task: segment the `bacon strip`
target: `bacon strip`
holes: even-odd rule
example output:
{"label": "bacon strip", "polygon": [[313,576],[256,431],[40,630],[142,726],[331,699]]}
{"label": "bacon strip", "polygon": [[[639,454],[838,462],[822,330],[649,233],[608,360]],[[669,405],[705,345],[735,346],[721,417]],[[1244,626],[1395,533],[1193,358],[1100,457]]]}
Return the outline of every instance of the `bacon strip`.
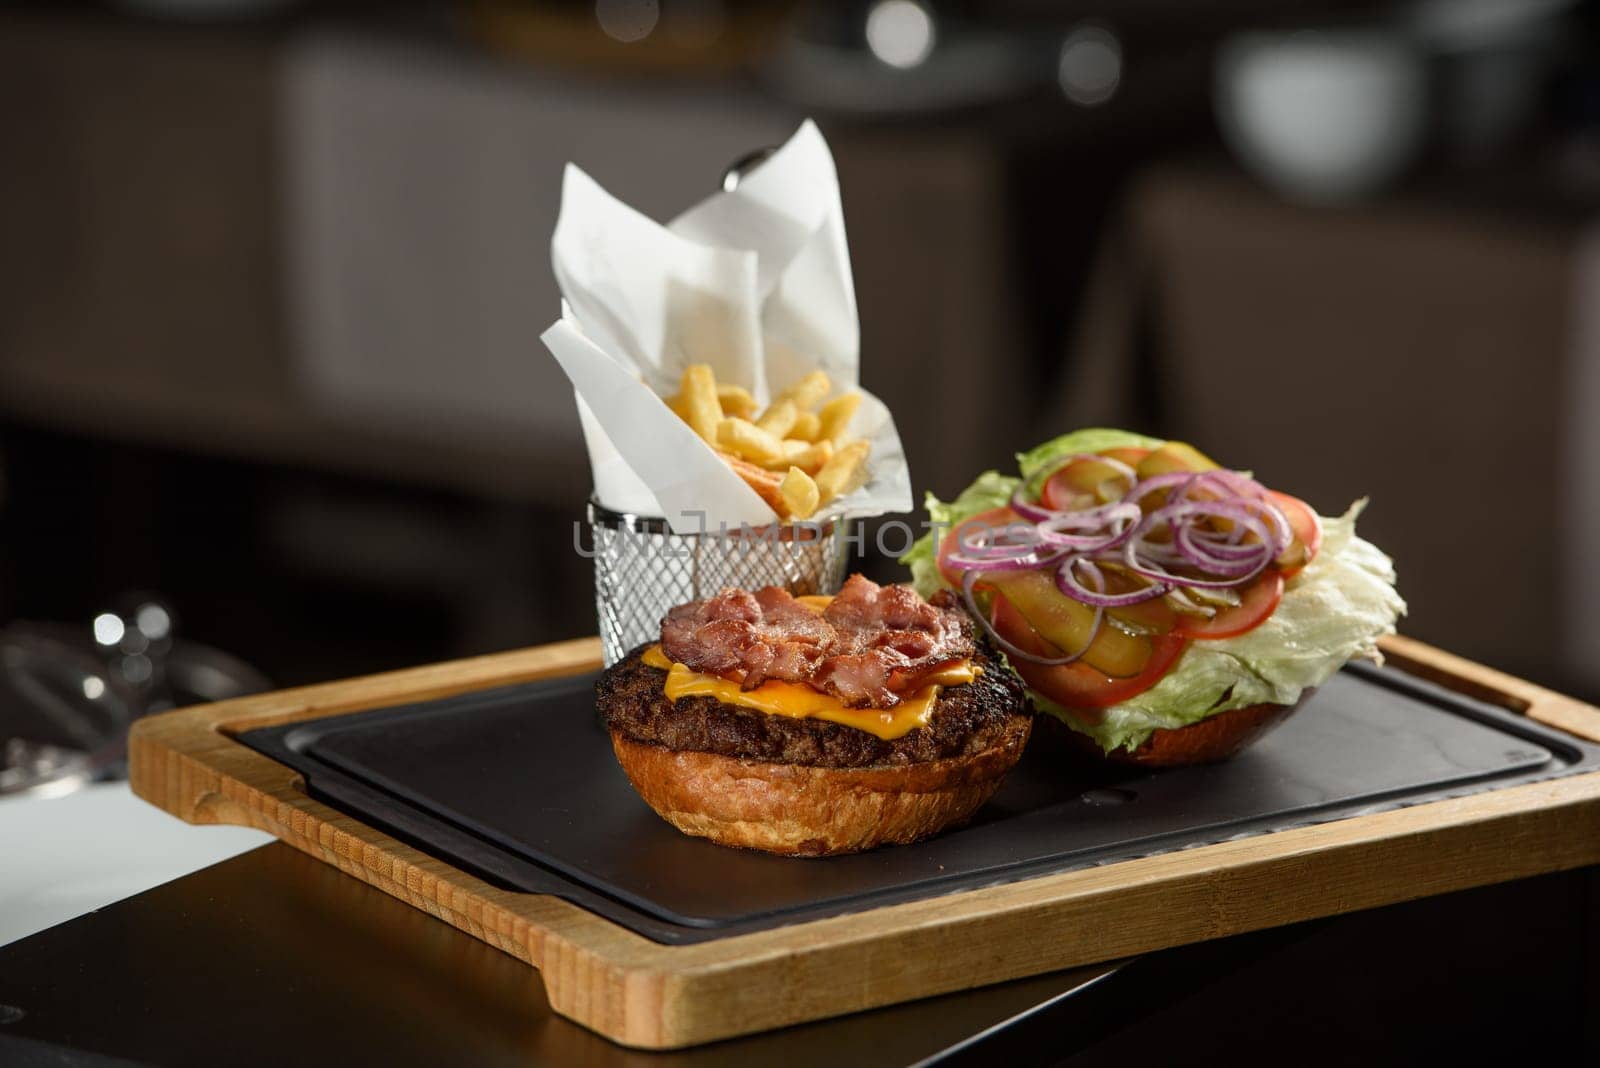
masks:
{"label": "bacon strip", "polygon": [[773,679],[806,684],[832,695],[850,707],[891,708],[933,674],[974,654],[972,626],[953,598],[942,592],[929,603],[904,586],[881,586],[855,574],[820,615],[778,587],[769,586],[754,592],[727,588],[713,597],[672,608],[660,626],[664,654],[696,671],[738,680],[747,691]]}

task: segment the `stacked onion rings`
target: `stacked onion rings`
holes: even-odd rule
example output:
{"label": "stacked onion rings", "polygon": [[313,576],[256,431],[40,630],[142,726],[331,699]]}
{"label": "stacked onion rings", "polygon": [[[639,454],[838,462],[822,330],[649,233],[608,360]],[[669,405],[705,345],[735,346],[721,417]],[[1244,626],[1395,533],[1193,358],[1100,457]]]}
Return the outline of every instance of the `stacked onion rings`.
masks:
{"label": "stacked onion rings", "polygon": [[[1087,459],[1113,471],[1125,485],[1119,500],[1063,511],[1027,500],[1022,488],[1013,495],[1009,508],[1020,518],[1008,524],[963,531],[943,564],[962,576],[961,589],[973,614],[1007,654],[1043,665],[1068,664],[1081,658],[1099,635],[1106,609],[1123,608],[1169,595],[1190,610],[1197,607],[1188,591],[1232,590],[1251,583],[1292,546],[1296,537],[1290,523],[1263,486],[1241,473],[1225,470],[1165,472],[1141,479],[1132,467],[1104,455],[1074,455],[1060,466]],[[982,575],[1021,571],[1050,571],[1061,594],[1095,609],[1094,622],[1082,650],[1049,659],[1026,652],[997,634],[975,601],[975,587]],[[1133,588],[1111,593],[1107,572],[1115,570],[1143,582]]]}

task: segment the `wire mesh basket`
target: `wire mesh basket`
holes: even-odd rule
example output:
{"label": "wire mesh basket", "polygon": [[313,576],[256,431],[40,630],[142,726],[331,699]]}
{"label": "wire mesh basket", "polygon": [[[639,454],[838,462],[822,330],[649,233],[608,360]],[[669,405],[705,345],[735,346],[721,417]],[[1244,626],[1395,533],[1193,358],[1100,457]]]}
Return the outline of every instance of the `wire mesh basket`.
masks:
{"label": "wire mesh basket", "polygon": [[708,530],[687,534],[674,534],[663,519],[614,512],[592,501],[588,507],[598,621],[605,665],[616,663],[637,645],[658,638],[661,619],[672,606],[711,596],[724,587],[755,589],[769,584],[783,587],[797,595],[834,593],[840,588],[848,559],[845,521]]}

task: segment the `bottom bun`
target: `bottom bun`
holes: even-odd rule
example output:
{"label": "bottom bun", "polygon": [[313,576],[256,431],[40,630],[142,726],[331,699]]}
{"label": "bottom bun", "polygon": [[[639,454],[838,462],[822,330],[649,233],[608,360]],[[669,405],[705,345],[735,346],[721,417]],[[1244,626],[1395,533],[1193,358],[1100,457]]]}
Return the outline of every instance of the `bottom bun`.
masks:
{"label": "bottom bun", "polygon": [[966,821],[989,799],[1021,755],[1032,727],[1029,717],[1014,716],[996,745],[973,755],[912,764],[845,768],[769,763],[635,742],[612,730],[613,750],[633,786],[651,808],[682,832],[726,845],[794,856],[820,856],[858,852],[881,845],[912,843]]}
{"label": "bottom bun", "polygon": [[1133,750],[1120,747],[1108,753],[1093,738],[1060,724],[1065,741],[1083,754],[1112,763],[1157,768],[1179,767],[1218,762],[1231,758],[1277,726],[1306,701],[1313,691],[1308,688],[1294,705],[1258,704],[1222,712],[1180,728],[1158,729]]}

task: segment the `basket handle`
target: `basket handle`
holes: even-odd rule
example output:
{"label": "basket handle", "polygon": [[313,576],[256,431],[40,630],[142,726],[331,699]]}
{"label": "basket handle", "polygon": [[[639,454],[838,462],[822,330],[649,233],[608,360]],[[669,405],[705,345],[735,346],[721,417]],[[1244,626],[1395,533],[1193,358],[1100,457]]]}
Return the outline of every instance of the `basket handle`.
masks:
{"label": "basket handle", "polygon": [[1600,708],[1407,637],[1392,635],[1382,639],[1379,644],[1387,660],[1406,671],[1460,693],[1522,714],[1542,724],[1590,741],[1600,742]]}

